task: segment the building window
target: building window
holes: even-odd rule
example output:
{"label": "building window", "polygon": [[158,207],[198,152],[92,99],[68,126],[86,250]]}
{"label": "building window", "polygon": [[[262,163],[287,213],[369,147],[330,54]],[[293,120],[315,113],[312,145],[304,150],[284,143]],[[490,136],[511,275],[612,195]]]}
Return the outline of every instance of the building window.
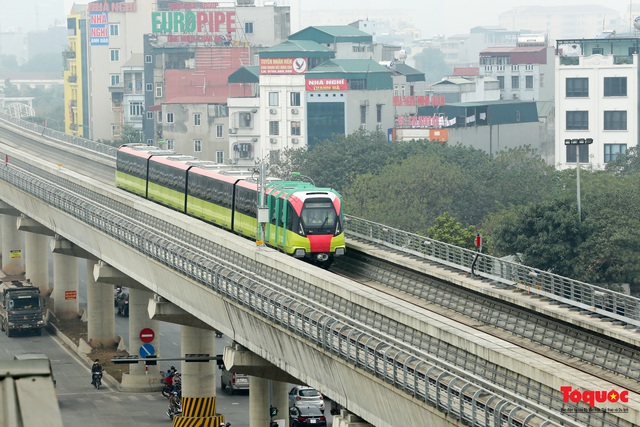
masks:
{"label": "building window", "polygon": [[511,85],[512,89],[519,89],[520,77],[518,76],[512,76],[511,79]]}
{"label": "building window", "polygon": [[382,108],[383,104],[377,104],[376,107],[376,119],[377,123],[381,123],[382,121]]}
{"label": "building window", "polygon": [[[349,89],[354,90],[366,90],[366,80],[364,79],[352,79],[348,81],[349,83]],[[404,87],[403,85],[402,95],[404,96]]]}
{"label": "building window", "polygon": [[497,79],[499,83],[499,89],[503,89],[505,88],[504,77],[505,76],[497,76]]}
{"label": "building window", "polygon": [[110,85],[113,86],[117,86],[120,82],[120,75],[118,74],[111,74],[110,77]]}
{"label": "building window", "polygon": [[603,54],[603,48],[598,47],[596,48],[592,48],[592,55],[598,54],[601,55]]}
{"label": "building window", "polygon": [[248,128],[252,127],[252,114],[248,112],[243,112],[239,113],[239,127],[244,128]]}
{"label": "building window", "polygon": [[627,96],[627,77],[604,77],[604,97],[615,96]]}
{"label": "building window", "polygon": [[155,98],[161,98],[163,95],[163,86],[162,82],[158,82],[157,84],[156,82],[155,93]]}
{"label": "building window", "polygon": [[193,120],[194,126],[201,126],[201,113],[195,113],[193,116]]}
{"label": "building window", "polygon": [[152,145],[154,144],[154,140],[152,139],[147,139],[147,145]]}
{"label": "building window", "polygon": [[145,55],[145,63],[149,63],[148,64],[152,63],[152,55]]}
{"label": "building window", "polygon": [[525,76],[525,88],[528,89],[533,89],[534,80],[533,76]]}
{"label": "building window", "polygon": [[588,111],[566,111],[566,130],[588,130]]}
{"label": "building window", "polygon": [[163,116],[161,111],[158,111],[157,116],[156,114],[157,119],[157,123],[162,123],[162,116]]}
{"label": "building window", "polygon": [[604,130],[627,130],[627,111],[604,111]]}
{"label": "building window", "polygon": [[245,22],[244,26],[244,30],[245,34],[253,34],[254,30],[254,26],[253,22]]}
{"label": "building window", "polygon": [[[221,124],[216,124],[215,127],[215,137],[218,138],[223,138],[223,125]],[[220,163],[222,162],[217,162]]]}
{"label": "building window", "polygon": [[290,95],[290,102],[291,106],[300,106],[301,104],[301,99],[300,92],[291,92]]}
{"label": "building window", "polygon": [[366,124],[367,106],[365,105],[361,105],[360,108],[360,123],[362,124]]}
{"label": "building window", "polygon": [[566,151],[566,163],[576,163],[577,153],[579,147],[580,155],[580,163],[589,163],[589,145],[584,144],[584,145],[565,145]]}
{"label": "building window", "polygon": [[278,106],[279,104],[279,93],[277,92],[269,92],[268,96],[269,102],[269,106]]}
{"label": "building window", "polygon": [[566,78],[566,89],[565,93],[566,97],[589,97],[589,85],[588,78]]}
{"label": "building window", "polygon": [[174,150],[175,148],[174,140],[172,139],[168,139],[167,141],[166,139],[167,145],[167,149],[170,150]]}
{"label": "building window", "polygon": [[220,164],[224,164],[224,151],[216,151],[216,163]]}
{"label": "building window", "polygon": [[604,162],[607,163],[615,160],[621,154],[626,154],[627,148],[627,144],[604,144]]}
{"label": "building window", "polygon": [[131,102],[130,105],[130,116],[141,116],[143,113],[143,106],[142,102]]}
{"label": "building window", "polygon": [[109,27],[109,35],[112,36],[118,36],[119,34],[119,24],[110,24]]}
{"label": "building window", "polygon": [[152,120],[153,120],[153,111],[147,111],[146,116],[147,114],[147,119]]}
{"label": "building window", "polygon": [[269,135],[279,135],[279,121],[269,121]]}
{"label": "building window", "polygon": [[297,136],[301,135],[301,122],[299,121],[292,121],[291,124],[291,135],[293,135]]}
{"label": "building window", "polygon": [[169,123],[174,123],[174,113],[167,113],[167,118],[166,122]]}
{"label": "building window", "polygon": [[120,58],[120,49],[110,49],[110,61],[113,62],[119,62]]}
{"label": "building window", "polygon": [[399,87],[398,85],[394,85],[394,94],[392,95],[396,96],[399,96]]}
{"label": "building window", "polygon": [[194,152],[202,152],[202,141],[198,139],[194,140]]}
{"label": "building window", "polygon": [[146,91],[150,92],[153,91],[153,84],[151,83],[146,83],[145,86]]}

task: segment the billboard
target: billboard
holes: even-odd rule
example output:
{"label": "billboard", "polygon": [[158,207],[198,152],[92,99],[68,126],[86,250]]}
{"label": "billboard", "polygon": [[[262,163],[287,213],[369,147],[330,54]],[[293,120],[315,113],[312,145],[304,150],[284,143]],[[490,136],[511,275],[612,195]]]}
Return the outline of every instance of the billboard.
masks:
{"label": "billboard", "polygon": [[342,78],[323,78],[321,79],[307,79],[305,83],[306,89],[308,91],[345,91],[348,87],[346,79]]}
{"label": "billboard", "polygon": [[307,69],[307,62],[306,58],[260,58],[260,74],[303,74]]}
{"label": "billboard", "polygon": [[102,12],[92,12],[89,14],[90,22],[90,45],[109,45],[108,12],[104,11]]}

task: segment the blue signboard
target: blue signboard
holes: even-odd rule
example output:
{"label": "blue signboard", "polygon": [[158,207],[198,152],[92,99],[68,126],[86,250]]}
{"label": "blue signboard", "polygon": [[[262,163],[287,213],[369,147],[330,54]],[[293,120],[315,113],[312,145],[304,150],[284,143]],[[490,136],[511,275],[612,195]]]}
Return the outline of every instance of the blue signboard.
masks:
{"label": "blue signboard", "polygon": [[90,45],[109,45],[109,39],[108,13],[106,12],[92,12],[89,14],[90,20]]}
{"label": "blue signboard", "polygon": [[140,347],[139,354],[141,358],[146,358],[147,356],[151,356],[155,354],[155,350],[153,346],[152,345],[147,343],[148,344],[144,344]]}

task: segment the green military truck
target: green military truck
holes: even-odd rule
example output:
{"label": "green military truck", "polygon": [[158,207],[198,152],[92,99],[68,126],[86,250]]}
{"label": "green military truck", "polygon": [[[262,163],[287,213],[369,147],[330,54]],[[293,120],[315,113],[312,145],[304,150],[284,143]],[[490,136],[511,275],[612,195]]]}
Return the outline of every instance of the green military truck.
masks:
{"label": "green military truck", "polygon": [[6,333],[10,338],[15,332],[24,331],[29,331],[39,335],[44,324],[42,304],[41,296],[39,288],[22,282],[17,280],[13,280],[9,282],[0,282],[0,329]]}

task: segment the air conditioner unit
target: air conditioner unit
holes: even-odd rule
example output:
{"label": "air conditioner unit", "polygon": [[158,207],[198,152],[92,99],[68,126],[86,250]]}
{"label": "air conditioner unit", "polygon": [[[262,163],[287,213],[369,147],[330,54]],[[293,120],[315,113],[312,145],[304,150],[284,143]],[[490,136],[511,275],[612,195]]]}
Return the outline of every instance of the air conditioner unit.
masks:
{"label": "air conditioner unit", "polygon": [[251,111],[252,113],[256,113],[259,111],[256,109],[252,109]]}
{"label": "air conditioner unit", "polygon": [[230,128],[229,130],[229,134],[235,134],[237,133],[237,129],[235,128]]}
{"label": "air conditioner unit", "polygon": [[259,140],[257,139],[259,138],[255,137],[251,139],[252,142],[256,142]]}
{"label": "air conditioner unit", "polygon": [[270,138],[270,143],[274,144],[278,142],[277,139],[278,138]]}
{"label": "air conditioner unit", "polygon": [[297,144],[299,141],[299,139],[297,138],[292,138],[291,141],[293,144]]}
{"label": "air conditioner unit", "polygon": [[277,110],[275,109],[270,109],[270,114],[277,114]]}
{"label": "air conditioner unit", "polygon": [[298,109],[291,109],[291,113],[295,115],[298,114]]}
{"label": "air conditioner unit", "polygon": [[237,164],[237,159],[229,159],[229,163],[233,165],[233,164]]}
{"label": "air conditioner unit", "polygon": [[515,93],[513,95],[513,99],[515,100],[519,99],[519,94]]}

